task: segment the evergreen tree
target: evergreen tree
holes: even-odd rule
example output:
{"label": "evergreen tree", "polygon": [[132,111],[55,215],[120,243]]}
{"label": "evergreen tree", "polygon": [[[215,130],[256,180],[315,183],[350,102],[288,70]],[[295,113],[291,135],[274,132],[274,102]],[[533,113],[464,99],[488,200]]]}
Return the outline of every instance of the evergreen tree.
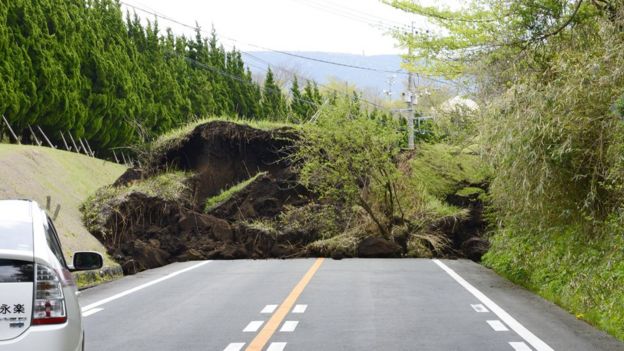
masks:
{"label": "evergreen tree", "polygon": [[287,116],[287,105],[281,89],[274,80],[274,76],[272,71],[269,67],[264,83],[262,101],[262,109],[263,117],[272,120],[284,120]]}
{"label": "evergreen tree", "polygon": [[298,80],[296,76],[293,79],[292,85],[290,90],[291,94],[291,99],[290,108],[292,116],[294,121],[303,121],[308,118],[309,110],[309,105],[314,103],[312,100],[307,100],[302,94],[299,88]]}
{"label": "evergreen tree", "polygon": [[194,38],[176,37],[170,29],[162,34],[157,21],[149,21],[144,25],[138,15],[127,13],[124,19],[118,0],[12,0],[3,2],[0,8],[0,114],[5,115],[15,130],[25,138],[29,138],[29,125],[42,127],[51,140],[59,145],[61,132],[88,139],[92,147],[102,154],[108,153],[110,148],[148,141],[172,128],[182,125],[195,117],[234,114],[242,117],[286,119],[288,105],[271,72],[264,87],[253,81],[251,72],[245,65],[239,51],[226,52],[218,42],[214,29],[208,39],[202,37],[198,27]]}

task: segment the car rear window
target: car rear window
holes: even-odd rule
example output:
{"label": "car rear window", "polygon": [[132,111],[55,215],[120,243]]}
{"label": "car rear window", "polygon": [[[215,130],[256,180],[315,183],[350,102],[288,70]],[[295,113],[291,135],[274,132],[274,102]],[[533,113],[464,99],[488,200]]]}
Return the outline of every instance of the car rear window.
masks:
{"label": "car rear window", "polygon": [[0,221],[0,250],[33,251],[33,242],[32,223],[28,222],[6,221]]}
{"label": "car rear window", "polygon": [[0,259],[0,283],[9,283],[30,282],[34,282],[34,266],[32,262],[27,262],[23,261],[15,260]]}

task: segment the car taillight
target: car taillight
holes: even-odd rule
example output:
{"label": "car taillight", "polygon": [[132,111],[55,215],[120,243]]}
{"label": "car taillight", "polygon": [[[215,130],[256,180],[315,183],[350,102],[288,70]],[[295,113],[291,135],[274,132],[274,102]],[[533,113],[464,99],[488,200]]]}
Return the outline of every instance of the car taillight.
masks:
{"label": "car taillight", "polygon": [[36,264],[35,295],[32,324],[37,325],[58,324],[65,323],[67,319],[64,296],[62,288],[63,284],[59,276],[55,270],[44,265]]}

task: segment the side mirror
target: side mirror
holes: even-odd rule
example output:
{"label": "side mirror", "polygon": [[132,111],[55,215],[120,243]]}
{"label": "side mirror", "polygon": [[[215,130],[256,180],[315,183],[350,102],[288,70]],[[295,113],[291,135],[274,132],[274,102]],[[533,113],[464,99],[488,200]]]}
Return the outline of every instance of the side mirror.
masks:
{"label": "side mirror", "polygon": [[73,266],[72,271],[76,271],[93,270],[101,268],[103,265],[103,259],[102,255],[96,252],[76,252],[73,256]]}

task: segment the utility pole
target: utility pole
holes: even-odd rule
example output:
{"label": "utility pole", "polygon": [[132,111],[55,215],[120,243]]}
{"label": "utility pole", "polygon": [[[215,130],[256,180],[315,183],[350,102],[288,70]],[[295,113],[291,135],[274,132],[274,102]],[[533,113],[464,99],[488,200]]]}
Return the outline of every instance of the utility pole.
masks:
{"label": "utility pole", "polygon": [[388,89],[382,92],[388,96],[388,99],[391,103],[392,97],[392,87],[394,83],[396,76],[397,75],[393,74],[386,79],[386,83],[388,84]]}
{"label": "utility pole", "polygon": [[[415,118],[414,103],[415,94],[412,90],[413,84],[413,74],[410,70],[408,73],[408,81],[407,92],[405,96],[405,101],[407,104],[407,115],[408,137],[408,148],[413,151],[414,147],[414,116]],[[408,49],[408,58],[412,57],[412,49],[410,46]],[[414,36],[414,21],[411,24],[411,35]]]}

